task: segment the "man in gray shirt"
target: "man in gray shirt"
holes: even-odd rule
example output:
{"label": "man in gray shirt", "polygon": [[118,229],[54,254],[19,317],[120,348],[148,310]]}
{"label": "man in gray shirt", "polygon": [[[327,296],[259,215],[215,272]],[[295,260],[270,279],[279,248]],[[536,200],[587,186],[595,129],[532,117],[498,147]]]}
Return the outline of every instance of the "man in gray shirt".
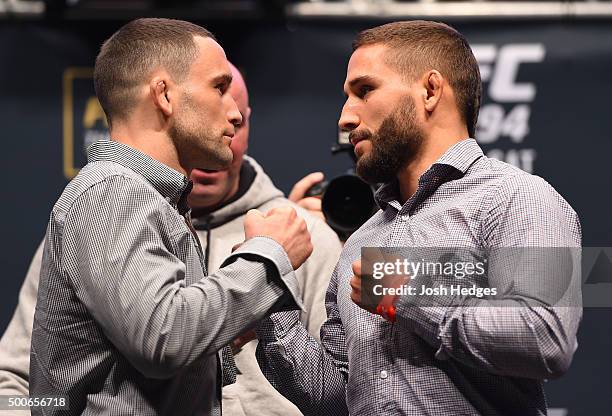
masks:
{"label": "man in gray shirt", "polygon": [[[46,237],[32,339],[30,370],[30,396],[65,396],[68,400],[69,414],[220,414],[221,381],[232,382],[231,354],[220,354],[225,345],[271,311],[301,306],[294,272],[313,251],[305,224],[292,208],[274,208],[265,215],[251,210],[244,220],[245,242],[225,261],[217,273],[206,277],[201,248],[193,228],[186,199],[192,184],[187,178],[193,169],[223,169],[233,160],[229,144],[242,117],[228,91],[232,78],[225,54],[208,31],[190,23],[165,19],[139,19],[124,26],[105,42],[96,61],[94,80],[97,94],[109,122],[112,141],[95,143],[88,151],[88,163],[65,190],[52,210]],[[59,407],[32,407],[32,414],[60,414]]]}
{"label": "man in gray shirt", "polygon": [[[265,212],[273,208],[291,204],[275,186],[262,167],[251,157],[245,155],[250,141],[249,137],[251,109],[247,87],[239,71],[230,63],[233,76],[230,91],[242,116],[242,123],[237,127],[232,142],[233,161],[229,168],[223,170],[205,171],[194,169],[190,177],[194,184],[188,200],[194,225],[204,252],[204,262],[208,273],[213,273],[221,266],[233,246],[244,239],[244,217],[249,210],[256,209]],[[20,291],[18,305],[8,326],[0,341],[0,395],[28,395],[31,334],[41,266],[43,245],[40,245],[33,258]],[[341,243],[333,231],[325,224],[324,220],[296,206],[299,215],[306,221],[314,248],[312,254],[304,264],[296,270],[296,276],[301,290],[300,294],[305,310],[300,313],[300,319],[313,337],[318,338],[320,327],[326,316],[324,304],[325,291],[341,249]],[[300,415],[299,410],[272,387],[261,373],[255,359],[256,340],[240,347],[240,352],[234,356],[239,373],[236,382],[223,388],[223,414],[236,416],[269,414],[279,416]],[[242,344],[249,339],[241,335],[233,344]],[[300,199],[293,191],[291,196]]]}
{"label": "man in gray shirt", "polygon": [[[559,377],[567,371],[577,346],[576,335],[581,316],[579,277],[580,261],[573,261],[569,276],[535,253],[546,254],[554,248],[577,255],[581,242],[580,225],[575,211],[545,180],[485,156],[473,138],[480,101],[481,82],[476,61],[465,38],[449,26],[437,22],[413,21],[392,23],[364,31],[355,40],[344,87],[347,98],[338,125],[348,132],[357,156],[357,174],[372,183],[385,183],[375,194],[380,210],[347,240],[326,294],[327,320],[321,328],[321,344],[309,336],[293,312],[278,312],[258,325],[258,360],[268,380],[306,414],[329,415],[543,415],[547,412],[542,380]],[[498,262],[499,256],[489,257],[489,272],[483,282],[465,278],[464,282],[500,290],[498,297],[484,299],[470,294],[442,294],[438,296],[391,296],[390,302],[378,305],[367,300],[367,274],[361,269],[362,247],[402,247],[402,252],[415,252],[412,262],[436,248],[456,250],[464,264],[477,264],[480,252],[509,253],[516,262]],[[424,277],[442,280],[434,271]]]}

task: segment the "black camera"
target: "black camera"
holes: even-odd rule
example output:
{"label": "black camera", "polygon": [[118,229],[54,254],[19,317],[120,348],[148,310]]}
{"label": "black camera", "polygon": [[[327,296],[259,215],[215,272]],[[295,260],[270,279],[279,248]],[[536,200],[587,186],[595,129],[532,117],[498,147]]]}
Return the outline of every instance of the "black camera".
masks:
{"label": "black camera", "polygon": [[[321,196],[322,211],[328,224],[340,237],[344,241],[376,212],[377,208],[374,198],[375,188],[365,182],[356,175],[353,168],[346,174],[336,177],[329,181],[324,181],[313,186],[306,192],[306,196]],[[350,154],[355,164],[356,158],[353,147],[348,138],[348,132],[341,132],[338,139],[338,143],[331,148],[332,155],[345,152]]]}

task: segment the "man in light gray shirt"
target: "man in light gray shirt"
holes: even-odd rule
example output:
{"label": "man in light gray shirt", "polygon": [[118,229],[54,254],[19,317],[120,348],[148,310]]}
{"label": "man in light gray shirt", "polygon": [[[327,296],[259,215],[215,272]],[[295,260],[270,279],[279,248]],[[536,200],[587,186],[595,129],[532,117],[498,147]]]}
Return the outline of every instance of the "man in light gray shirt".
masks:
{"label": "man in light gray shirt", "polygon": [[[232,383],[231,355],[219,353],[229,342],[273,310],[301,307],[295,271],[313,251],[305,222],[290,208],[274,208],[265,215],[253,209],[244,219],[245,242],[224,263],[217,273],[206,277],[202,250],[192,225],[187,200],[192,184],[187,178],[193,169],[223,169],[232,162],[231,140],[242,117],[228,91],[232,77],[224,52],[208,31],[190,23],[165,19],[139,19],[124,26],[105,43],[96,61],[94,79],[97,95],[109,121],[111,141],[95,143],[88,151],[88,163],[65,190],[51,212],[45,243],[32,339],[30,370],[30,396],[65,396],[69,402],[69,414],[220,414],[221,382]],[[52,407],[32,407],[32,414],[56,414],[62,410]]]}
{"label": "man in light gray shirt", "polygon": [[[233,76],[230,91],[242,116],[242,122],[237,128],[230,147],[233,154],[232,164],[226,169],[211,171],[193,170],[190,177],[194,185],[187,202],[192,209],[192,219],[204,253],[204,262],[208,272],[213,273],[219,268],[235,244],[244,239],[244,217],[251,208],[266,212],[273,208],[291,204],[275,186],[262,167],[251,157],[247,157],[245,153],[249,145],[251,108],[249,104],[248,89],[240,72],[230,63]],[[32,325],[38,287],[43,246],[41,244],[33,258],[20,292],[18,305],[11,321],[0,341],[0,395],[28,395],[29,383],[29,363]],[[301,291],[300,296],[306,310],[300,313],[300,319],[313,337],[318,338],[319,329],[326,316],[324,305],[325,290],[341,249],[341,244],[338,238],[322,219],[300,208],[296,208],[308,225],[314,247],[313,253],[303,265],[295,271]],[[267,414],[281,416],[300,415],[299,409],[272,387],[261,373],[255,359],[256,339],[242,346],[239,353],[234,357],[239,371],[236,382],[223,388],[223,414],[237,416]],[[234,345],[243,344],[247,339],[240,337]],[[300,199],[294,191],[290,198]]]}

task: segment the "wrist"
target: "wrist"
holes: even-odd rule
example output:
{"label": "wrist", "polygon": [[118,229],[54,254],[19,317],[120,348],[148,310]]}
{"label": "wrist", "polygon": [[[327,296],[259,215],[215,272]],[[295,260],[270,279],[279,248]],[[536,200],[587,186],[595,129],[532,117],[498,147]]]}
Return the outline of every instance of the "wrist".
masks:
{"label": "wrist", "polygon": [[384,296],[376,307],[375,312],[386,320],[390,322],[394,323],[396,319],[396,307],[395,305],[399,296],[395,295],[393,296]]}

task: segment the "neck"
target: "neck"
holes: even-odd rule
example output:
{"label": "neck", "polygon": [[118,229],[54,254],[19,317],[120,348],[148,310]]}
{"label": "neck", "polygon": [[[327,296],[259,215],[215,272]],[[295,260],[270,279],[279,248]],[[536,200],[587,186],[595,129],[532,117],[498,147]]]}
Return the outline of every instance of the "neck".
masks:
{"label": "neck", "polygon": [[188,177],[192,170],[182,165],[177,150],[171,138],[163,130],[145,129],[139,126],[135,126],[127,124],[122,124],[112,128],[110,134],[113,140],[117,142],[122,143],[140,151],[152,158],[166,165],[184,175]]}
{"label": "neck", "polygon": [[442,131],[436,134],[435,132],[427,137],[423,142],[421,148],[415,158],[411,160],[408,164],[401,169],[397,176],[399,187],[401,203],[405,203],[417,191],[419,178],[452,146],[462,140],[468,137],[467,131],[464,127],[463,129],[459,129],[455,132]]}

